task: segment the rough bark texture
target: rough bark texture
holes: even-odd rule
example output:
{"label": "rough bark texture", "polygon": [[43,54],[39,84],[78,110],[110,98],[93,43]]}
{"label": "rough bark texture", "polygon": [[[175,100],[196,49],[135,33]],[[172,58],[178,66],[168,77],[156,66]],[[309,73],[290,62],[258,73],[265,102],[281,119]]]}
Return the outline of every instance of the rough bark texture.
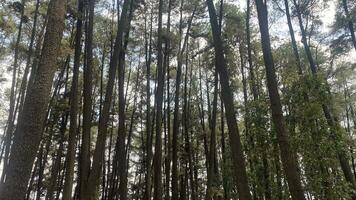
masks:
{"label": "rough bark texture", "polygon": [[56,71],[57,67],[56,61],[60,47],[62,37],[64,28],[64,21],[66,6],[66,1],[58,0],[52,0],[49,5],[48,12],[48,23],[43,45],[42,52],[37,72],[33,84],[25,98],[24,108],[19,118],[19,122],[16,130],[5,182],[1,187],[0,198],[2,200],[21,200],[25,198],[27,183],[30,177],[31,169],[40,143],[44,120],[48,102],[49,102],[50,92],[54,75]]}

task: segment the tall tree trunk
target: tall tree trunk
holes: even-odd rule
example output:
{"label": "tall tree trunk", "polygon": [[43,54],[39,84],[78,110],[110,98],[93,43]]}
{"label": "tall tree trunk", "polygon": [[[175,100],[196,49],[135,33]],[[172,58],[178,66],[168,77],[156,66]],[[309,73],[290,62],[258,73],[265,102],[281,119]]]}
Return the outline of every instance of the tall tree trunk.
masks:
{"label": "tall tree trunk", "polygon": [[234,174],[236,178],[236,183],[240,199],[243,200],[250,200],[251,198],[247,177],[245,163],[239,131],[235,114],[235,110],[233,100],[233,94],[230,87],[229,78],[226,66],[226,62],[223,51],[223,47],[218,25],[215,8],[212,0],[206,0],[208,7],[211,27],[212,29],[216,60],[216,69],[219,73],[222,92],[222,99],[224,103],[226,112],[226,118],[229,130],[229,135],[230,145],[234,167],[235,167]]}
{"label": "tall tree trunk", "polygon": [[161,134],[162,118],[163,93],[164,85],[163,61],[162,40],[162,22],[163,4],[163,0],[159,0],[158,23],[158,30],[157,53],[158,53],[157,60],[157,89],[155,98],[156,104],[156,119],[155,134],[156,132],[155,141],[154,167],[154,200],[162,200],[162,170],[161,166],[162,162],[162,138]]}
{"label": "tall tree trunk", "polygon": [[250,25],[250,21],[251,9],[250,0],[247,0],[247,4],[246,19],[246,33],[247,51],[248,55],[247,59],[249,64],[250,82],[251,86],[252,94],[255,100],[258,98],[258,93],[255,78],[255,74],[252,59],[252,51],[251,42]]}
{"label": "tall tree trunk", "polygon": [[286,127],[285,119],[283,115],[282,107],[278,90],[278,85],[274,66],[272,53],[271,49],[268,26],[267,5],[261,0],[256,0],[256,4],[257,8],[262,44],[263,56],[266,69],[267,83],[268,88],[272,114],[272,118],[276,129],[277,135],[283,167],[285,172],[290,192],[293,200],[305,200],[303,189],[301,183],[300,177],[297,166],[297,161],[295,155],[290,146],[288,129]]}
{"label": "tall tree trunk", "polygon": [[76,135],[77,131],[78,109],[79,105],[78,88],[78,82],[80,62],[82,45],[81,46],[82,30],[82,19],[81,19],[84,14],[84,9],[83,0],[78,0],[78,17],[76,26],[75,47],[74,61],[72,82],[70,94],[71,95],[70,100],[71,104],[70,105],[70,125],[69,132],[68,145],[66,159],[66,168],[65,181],[63,195],[63,200],[70,200],[72,197],[72,190],[74,173],[75,151]]}
{"label": "tall tree trunk", "polygon": [[214,189],[217,188],[218,184],[218,169],[217,165],[216,138],[216,122],[217,108],[218,86],[218,80],[219,82],[217,70],[215,70],[214,81],[214,89],[213,104],[213,108],[210,125],[210,142],[209,159],[209,163],[207,179],[207,189],[205,199],[208,200],[213,199],[211,198],[216,199],[216,190],[214,193]]}
{"label": "tall tree trunk", "polygon": [[29,180],[32,166],[41,140],[41,134],[43,127],[43,123],[51,89],[53,78],[57,68],[56,62],[57,54],[59,50],[64,28],[64,20],[67,1],[51,0],[48,9],[48,24],[46,32],[40,61],[34,82],[25,99],[24,108],[19,117],[19,120],[15,134],[13,145],[11,152],[6,180],[1,187],[0,199],[12,199],[17,200],[24,199],[26,194],[27,182]]}
{"label": "tall tree trunk", "polygon": [[[166,39],[165,52],[165,66],[167,74],[166,85],[166,99],[167,106],[166,110],[167,124],[167,138],[166,149],[167,149],[165,161],[165,184],[166,188],[165,193],[165,200],[169,200],[170,198],[170,182],[171,156],[172,152],[171,147],[171,119],[170,114],[171,116],[170,105],[170,80],[169,82],[170,74],[170,39]],[[171,22],[171,18],[172,0],[169,0],[168,7],[167,29],[168,33],[170,33]]]}
{"label": "tall tree trunk", "polygon": [[[79,179],[79,200],[85,200],[85,190],[87,185],[89,175],[90,165],[90,143],[92,112],[91,108],[92,104],[92,79],[93,57],[93,34],[94,18],[94,14],[95,0],[89,0],[88,4],[89,15],[86,30],[85,50],[86,60],[84,67],[83,90],[83,112],[82,135],[81,154],[80,158]],[[100,105],[102,105],[102,101],[100,101]]]}
{"label": "tall tree trunk", "polygon": [[[178,143],[179,121],[179,104],[180,88],[182,72],[183,56],[183,54],[187,45],[188,41],[189,34],[192,22],[195,15],[195,12],[197,7],[198,6],[194,5],[194,9],[190,18],[189,19],[188,24],[187,31],[184,38],[182,47],[180,47],[180,41],[179,43],[177,59],[177,66],[175,98],[174,101],[175,102],[174,109],[173,129],[172,148],[172,200],[178,200]],[[182,30],[183,32],[182,23],[182,12],[184,0],[181,0],[180,23],[179,32],[180,38],[182,35]]]}
{"label": "tall tree trunk", "polygon": [[[129,25],[125,31],[125,38],[124,51],[121,52],[119,66],[119,84],[118,88],[119,102],[119,115],[118,138],[118,152],[117,150],[119,160],[118,169],[120,181],[119,188],[119,192],[120,200],[127,200],[127,178],[126,174],[127,168],[126,156],[125,145],[126,135],[127,137],[126,131],[126,127],[125,122],[126,118],[125,113],[125,101],[126,101],[124,89],[125,65],[125,51],[127,47],[130,29]],[[130,9],[128,19],[128,24],[130,24],[132,19],[133,11],[133,0],[130,0]],[[129,86],[129,81],[130,77],[129,76],[127,83]],[[131,72],[131,67],[130,70]]]}
{"label": "tall tree trunk", "polygon": [[53,198],[53,194],[56,188],[58,179],[58,175],[60,170],[61,164],[62,155],[64,148],[65,133],[68,119],[69,113],[70,112],[66,112],[62,114],[62,116],[60,128],[60,137],[58,150],[56,151],[56,155],[52,167],[50,175],[49,184],[46,197],[46,200],[52,200]]}
{"label": "tall tree trunk", "polygon": [[[190,137],[191,123],[190,124],[191,113],[190,109],[192,80],[192,66],[188,71],[189,65],[189,52],[187,49],[186,56],[185,74],[184,91],[184,100],[183,115],[184,119],[183,121],[184,125],[185,147],[188,164],[188,166],[189,174],[188,172],[189,178],[190,186],[188,189],[188,194],[190,189],[190,194],[192,200],[195,200],[195,193],[193,170],[193,158],[192,142]],[[189,90],[188,87],[188,79],[190,80],[189,85]],[[189,37],[187,38],[187,42],[188,44]]]}
{"label": "tall tree trunk", "polygon": [[[150,84],[151,74],[151,62],[152,48],[152,44],[153,24],[153,13],[151,10],[150,19],[150,29],[148,39],[146,35],[145,41],[146,67],[146,96],[147,94],[146,101],[147,101],[146,108],[146,166],[145,183],[145,187],[144,200],[150,200],[152,195],[151,194],[151,171],[152,149],[152,136],[151,131],[152,133],[151,122],[151,88]],[[146,29],[147,31],[147,26]]]}
{"label": "tall tree trunk", "polygon": [[173,122],[172,149],[172,200],[178,200],[179,195],[178,186],[178,178],[179,180],[178,173],[178,143],[179,121],[179,98],[180,92],[181,76],[182,72],[181,57],[181,49],[180,44],[181,46],[182,28],[182,12],[184,1],[185,0],[180,0],[180,12],[179,33],[179,41],[177,63],[178,61],[177,70],[175,84],[174,110]]}
{"label": "tall tree trunk", "polygon": [[288,26],[291,39],[291,44],[293,49],[294,57],[295,55],[295,60],[297,65],[298,71],[299,74],[302,75],[302,69],[300,61],[300,57],[298,52],[298,48],[295,37],[294,32],[294,31],[290,14],[289,4],[288,1],[290,0],[284,0],[285,6],[286,15],[287,19]]}
{"label": "tall tree trunk", "polygon": [[26,60],[26,64],[24,73],[21,84],[20,88],[21,88],[19,111],[20,112],[22,111],[24,98],[25,98],[25,94],[27,86],[28,72],[29,74],[31,63],[31,59],[33,55],[33,47],[34,45],[37,28],[37,21],[39,13],[40,0],[36,0],[36,4],[33,22],[33,26],[32,28],[30,42]]}
{"label": "tall tree trunk", "polygon": [[116,68],[118,64],[120,53],[122,50],[123,35],[126,29],[122,27],[127,27],[127,17],[130,0],[125,0],[124,2],[120,19],[118,23],[118,29],[114,49],[113,55],[110,61],[109,73],[109,77],[106,89],[105,98],[101,115],[99,121],[98,136],[95,148],[93,159],[93,165],[88,179],[88,183],[86,191],[87,195],[85,195],[86,199],[96,199],[98,196],[98,187],[99,187],[102,164],[104,160],[105,142],[106,141],[107,123],[109,119],[109,113],[112,101],[112,97],[115,77],[116,75]]}
{"label": "tall tree trunk", "polygon": [[[4,168],[2,171],[0,183],[1,184],[3,183],[6,175],[8,166],[9,158],[11,143],[11,137],[12,139],[15,123],[14,118],[16,115],[15,111],[16,97],[16,83],[18,67],[19,53],[19,47],[21,40],[24,15],[25,5],[25,1],[23,0],[21,2],[22,7],[20,12],[20,22],[18,28],[18,32],[15,45],[14,54],[14,62],[12,68],[12,79],[11,83],[9,107],[7,123],[5,134],[4,143],[5,152],[4,161]],[[1,158],[0,156],[0,164],[1,162],[2,156]]]}

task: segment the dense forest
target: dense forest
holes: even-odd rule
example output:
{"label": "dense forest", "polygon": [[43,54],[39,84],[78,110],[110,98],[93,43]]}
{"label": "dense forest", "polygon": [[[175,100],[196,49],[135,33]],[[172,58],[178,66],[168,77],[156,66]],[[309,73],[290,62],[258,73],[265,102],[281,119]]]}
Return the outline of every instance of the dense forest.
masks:
{"label": "dense forest", "polygon": [[41,0],[0,0],[0,200],[55,200],[59,199],[98,200],[238,200],[356,200],[356,0]]}

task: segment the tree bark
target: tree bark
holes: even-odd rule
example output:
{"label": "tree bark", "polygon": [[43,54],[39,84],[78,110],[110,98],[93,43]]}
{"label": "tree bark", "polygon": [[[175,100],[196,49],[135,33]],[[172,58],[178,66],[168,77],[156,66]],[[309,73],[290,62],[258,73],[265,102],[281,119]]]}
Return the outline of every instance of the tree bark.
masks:
{"label": "tree bark", "polygon": [[[89,10],[88,25],[87,25],[85,45],[86,62],[84,66],[83,91],[83,113],[82,134],[81,155],[80,159],[79,178],[79,200],[85,200],[86,187],[88,183],[88,180],[90,168],[90,143],[92,112],[92,79],[93,57],[93,32],[94,18],[95,0],[89,0]],[[100,105],[102,105],[102,101],[100,101]]]}
{"label": "tree bark", "polygon": [[19,117],[19,120],[15,134],[13,145],[8,166],[8,171],[6,181],[1,187],[0,200],[17,200],[24,199],[26,194],[27,182],[30,176],[31,170],[41,139],[41,134],[43,127],[43,123],[51,89],[53,78],[57,68],[56,62],[57,54],[59,50],[64,28],[64,20],[66,8],[66,1],[56,0],[51,0],[48,9],[48,23],[43,46],[41,57],[35,79],[33,84],[25,98],[24,108]]}

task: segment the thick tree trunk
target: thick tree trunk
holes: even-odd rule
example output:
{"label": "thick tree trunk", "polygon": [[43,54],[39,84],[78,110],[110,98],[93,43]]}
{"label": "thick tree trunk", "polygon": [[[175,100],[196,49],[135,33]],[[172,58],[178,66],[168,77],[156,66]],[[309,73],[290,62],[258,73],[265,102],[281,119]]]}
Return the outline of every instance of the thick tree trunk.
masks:
{"label": "thick tree trunk", "polygon": [[269,95],[271,105],[272,117],[276,130],[284,172],[285,172],[290,192],[293,200],[305,200],[303,189],[301,183],[300,177],[297,166],[297,161],[295,155],[292,151],[289,140],[289,135],[288,131],[283,114],[282,107],[278,90],[278,86],[271,48],[268,27],[267,5],[261,0],[256,0],[260,31],[261,33],[262,47],[265,66],[266,68],[267,84]]}
{"label": "thick tree trunk", "polygon": [[212,29],[216,60],[216,70],[218,71],[220,78],[220,82],[222,89],[222,99],[224,103],[226,112],[226,117],[229,130],[229,135],[230,145],[234,167],[235,167],[234,174],[236,178],[236,183],[240,199],[243,200],[250,200],[251,198],[246,171],[245,163],[239,131],[235,114],[235,110],[233,100],[233,94],[230,87],[229,78],[228,73],[226,67],[226,62],[223,51],[223,47],[222,42],[219,31],[215,8],[212,0],[207,0],[211,26]]}
{"label": "thick tree trunk", "polygon": [[17,200],[24,199],[26,194],[27,182],[29,180],[32,166],[41,140],[41,134],[43,127],[43,123],[51,89],[53,78],[57,68],[56,62],[57,54],[59,50],[64,28],[64,20],[67,1],[55,0],[51,0],[48,9],[48,24],[46,32],[40,61],[34,82],[25,99],[24,108],[19,117],[19,120],[15,134],[14,140],[8,167],[8,171],[5,183],[1,186],[0,199],[3,200]]}

